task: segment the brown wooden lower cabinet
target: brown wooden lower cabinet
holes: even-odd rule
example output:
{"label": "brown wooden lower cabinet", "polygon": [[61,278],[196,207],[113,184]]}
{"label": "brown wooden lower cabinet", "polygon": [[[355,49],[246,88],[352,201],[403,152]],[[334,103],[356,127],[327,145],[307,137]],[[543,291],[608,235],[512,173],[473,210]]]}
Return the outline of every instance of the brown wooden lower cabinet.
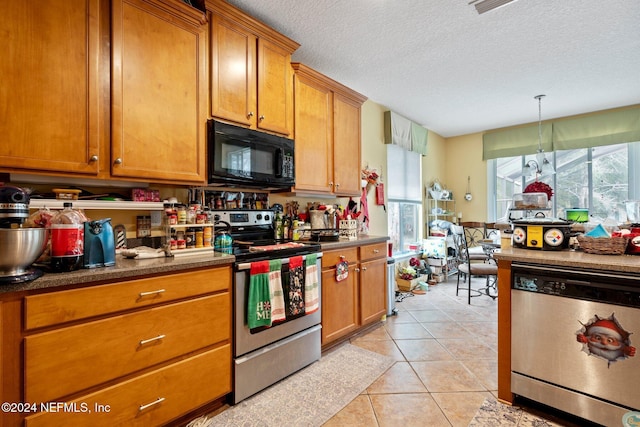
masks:
{"label": "brown wooden lower cabinet", "polygon": [[386,286],[386,267],[387,263],[386,258],[375,260],[360,263],[360,324],[365,325],[380,320],[386,312],[387,297]]}
{"label": "brown wooden lower cabinet", "polygon": [[179,418],[230,393],[232,389],[231,328],[231,290],[232,272],[230,266],[220,266],[109,283],[100,283],[74,289],[1,296],[0,309],[2,353],[0,359],[1,385],[0,394],[4,401],[28,402],[37,406],[0,419],[0,426],[35,426],[86,425],[161,425]]}
{"label": "brown wooden lower cabinet", "polygon": [[65,407],[51,406],[51,412],[42,412],[26,418],[25,423],[27,427],[84,425],[89,426],[112,426],[116,425],[137,426],[153,426],[161,425],[228,392],[231,384],[230,361],[231,356],[230,343],[175,363],[65,403]]}
{"label": "brown wooden lower cabinet", "polygon": [[[386,312],[386,243],[380,243],[335,250],[323,251],[324,255],[322,259],[322,346],[326,345],[354,334],[361,328],[382,319]],[[347,279],[340,281],[336,280],[336,264],[343,259],[349,262],[349,275]]]}

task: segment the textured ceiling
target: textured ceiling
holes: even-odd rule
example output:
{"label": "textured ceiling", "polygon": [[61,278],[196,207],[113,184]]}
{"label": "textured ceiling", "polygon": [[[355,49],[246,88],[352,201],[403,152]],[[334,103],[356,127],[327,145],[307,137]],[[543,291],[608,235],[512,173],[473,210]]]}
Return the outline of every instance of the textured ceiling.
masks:
{"label": "textured ceiling", "polygon": [[465,0],[227,0],[232,4],[301,44],[293,58],[352,88],[378,103],[445,137],[455,136],[524,123],[537,122],[538,108],[534,95],[547,94],[542,103],[542,120],[640,103],[640,0],[520,0],[481,15]]}

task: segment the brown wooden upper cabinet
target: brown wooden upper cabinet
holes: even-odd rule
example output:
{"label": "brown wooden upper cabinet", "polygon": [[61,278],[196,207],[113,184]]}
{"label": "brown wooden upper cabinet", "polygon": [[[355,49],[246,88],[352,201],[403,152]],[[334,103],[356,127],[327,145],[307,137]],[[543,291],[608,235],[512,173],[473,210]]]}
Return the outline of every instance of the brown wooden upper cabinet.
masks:
{"label": "brown wooden upper cabinet", "polygon": [[296,155],[295,163],[296,177],[295,191],[341,196],[361,196],[360,158],[361,136],[361,105],[367,98],[314,70],[300,63],[291,63],[295,71],[294,80]]}
{"label": "brown wooden upper cabinet", "polygon": [[69,176],[89,176],[102,179],[116,178],[175,183],[203,183],[205,179],[205,154],[207,106],[207,25],[205,13],[176,0],[42,0],[37,2],[6,1],[0,2],[5,47],[0,54],[0,72],[3,77],[3,89],[0,93],[0,103],[3,107],[0,131],[5,142],[0,145],[0,170],[9,172],[48,173]]}
{"label": "brown wooden upper cabinet", "polygon": [[176,0],[170,4],[160,0],[113,0],[112,5],[112,116],[111,176],[132,178],[160,179],[175,182],[205,183],[206,175],[205,164],[206,120],[208,115],[206,86],[207,30],[205,13]]}
{"label": "brown wooden upper cabinet", "polygon": [[99,69],[103,64],[100,57],[102,9],[100,0],[43,0],[38,2],[22,1],[0,1],[0,31],[3,35],[3,48],[0,53],[0,74],[3,78],[0,93],[0,131],[3,141],[0,145],[0,165],[1,169],[59,171],[95,175],[101,171],[98,162],[105,135],[99,128],[104,123],[102,98],[106,93],[99,76]]}
{"label": "brown wooden upper cabinet", "polygon": [[206,8],[211,11],[211,80],[210,84],[211,116],[254,129],[276,133],[291,138],[293,137],[293,93],[292,72],[290,64],[291,55],[300,45],[221,0],[207,0]]}

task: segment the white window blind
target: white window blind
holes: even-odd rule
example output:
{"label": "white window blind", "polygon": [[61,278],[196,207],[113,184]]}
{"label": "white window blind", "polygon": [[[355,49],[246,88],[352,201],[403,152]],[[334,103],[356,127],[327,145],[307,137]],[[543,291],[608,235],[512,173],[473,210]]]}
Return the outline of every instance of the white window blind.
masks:
{"label": "white window blind", "polygon": [[387,188],[389,200],[415,201],[422,202],[421,181],[421,154],[406,150],[396,145],[387,145]]}

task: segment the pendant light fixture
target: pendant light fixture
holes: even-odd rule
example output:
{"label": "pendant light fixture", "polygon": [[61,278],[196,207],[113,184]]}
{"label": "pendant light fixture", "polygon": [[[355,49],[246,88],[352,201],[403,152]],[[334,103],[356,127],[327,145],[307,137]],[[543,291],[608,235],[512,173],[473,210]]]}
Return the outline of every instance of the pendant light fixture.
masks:
{"label": "pendant light fixture", "polygon": [[541,99],[547,95],[538,95],[533,98],[538,100],[539,119],[538,124],[538,147],[535,160],[529,160],[524,166],[522,172],[522,176],[545,175],[551,175],[556,173],[551,163],[547,159],[542,148],[542,130],[541,107]]}

